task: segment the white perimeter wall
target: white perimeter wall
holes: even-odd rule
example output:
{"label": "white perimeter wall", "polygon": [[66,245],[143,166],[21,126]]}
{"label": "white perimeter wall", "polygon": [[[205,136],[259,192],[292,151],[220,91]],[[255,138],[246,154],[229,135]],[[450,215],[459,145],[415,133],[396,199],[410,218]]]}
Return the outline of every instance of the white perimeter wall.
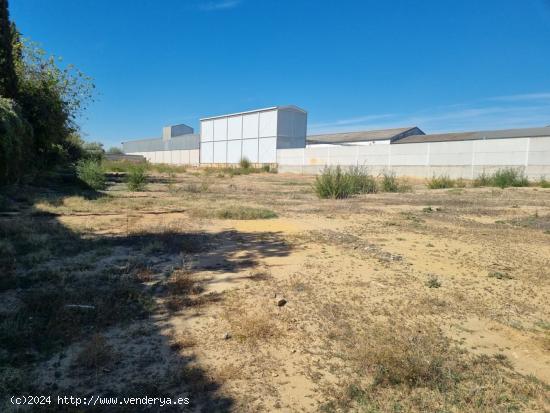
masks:
{"label": "white perimeter wall", "polygon": [[385,170],[393,170],[399,175],[425,177],[446,174],[454,178],[474,178],[484,171],[489,172],[504,167],[524,167],[527,175],[534,179],[544,176],[550,177],[550,137],[495,139],[467,141],[400,144],[385,145],[310,147],[295,149],[281,149],[277,151],[277,160],[279,172],[317,173],[327,165],[340,165],[344,166],[365,165],[375,174]]}
{"label": "white perimeter wall", "polygon": [[193,150],[181,150],[163,151],[141,152],[127,153],[130,155],[141,155],[145,157],[148,162],[162,164],[187,165],[199,165],[199,152],[198,148]]}

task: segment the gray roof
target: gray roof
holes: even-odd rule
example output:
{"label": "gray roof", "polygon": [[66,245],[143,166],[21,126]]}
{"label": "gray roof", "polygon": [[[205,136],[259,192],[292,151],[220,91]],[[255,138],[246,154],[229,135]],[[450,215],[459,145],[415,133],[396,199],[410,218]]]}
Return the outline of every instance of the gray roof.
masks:
{"label": "gray roof", "polygon": [[447,133],[439,134],[413,135],[403,138],[395,142],[397,144],[431,142],[463,141],[468,140],[501,139],[512,138],[535,137],[550,137],[550,127],[539,127],[537,128],[527,128],[500,130],[478,131],[469,132]]}
{"label": "gray roof", "polygon": [[329,134],[309,135],[306,139],[308,144],[337,144],[363,142],[366,141],[397,140],[413,134],[420,135],[424,132],[417,127],[404,127],[402,128],[396,128],[380,130],[374,130],[353,132],[337,133]]}

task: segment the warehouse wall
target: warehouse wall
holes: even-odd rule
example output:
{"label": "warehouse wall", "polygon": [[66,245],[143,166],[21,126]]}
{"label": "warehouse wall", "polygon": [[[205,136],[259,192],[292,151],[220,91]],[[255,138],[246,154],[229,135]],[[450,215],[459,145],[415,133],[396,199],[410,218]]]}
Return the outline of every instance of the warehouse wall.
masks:
{"label": "warehouse wall", "polygon": [[505,167],[523,167],[530,178],[536,179],[542,176],[550,177],[550,137],[497,139],[445,142],[358,146],[310,147],[295,149],[280,149],[276,152],[279,172],[318,173],[327,165],[365,165],[375,174],[387,170],[393,170],[397,175],[423,177],[446,174],[453,178],[474,178],[484,171],[489,172]]}
{"label": "warehouse wall", "polygon": [[224,116],[215,118],[201,119],[200,143],[201,149],[201,163],[206,164],[218,163],[223,164],[238,164],[242,158],[246,158],[253,163],[276,163],[277,147],[290,148],[303,147],[305,143],[307,120],[307,115],[300,111],[289,108],[277,108]]}
{"label": "warehouse wall", "polygon": [[199,165],[199,149],[194,149],[192,150],[181,150],[159,151],[138,152],[128,153],[128,155],[140,155],[146,158],[147,162],[162,164],[187,165]]}

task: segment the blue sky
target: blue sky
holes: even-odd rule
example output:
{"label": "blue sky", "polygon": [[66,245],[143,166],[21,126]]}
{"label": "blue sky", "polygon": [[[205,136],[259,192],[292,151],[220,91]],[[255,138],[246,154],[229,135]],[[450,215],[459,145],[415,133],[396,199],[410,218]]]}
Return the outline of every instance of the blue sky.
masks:
{"label": "blue sky", "polygon": [[365,1],[247,0],[10,0],[11,16],[23,34],[94,78],[98,93],[81,124],[87,140],[101,140],[106,146],[117,145],[122,140],[159,136],[163,125],[185,123],[197,128],[200,117],[276,105],[295,104],[309,111],[309,133],[331,132],[416,125],[428,132],[536,126],[550,125],[550,0],[425,0]]}

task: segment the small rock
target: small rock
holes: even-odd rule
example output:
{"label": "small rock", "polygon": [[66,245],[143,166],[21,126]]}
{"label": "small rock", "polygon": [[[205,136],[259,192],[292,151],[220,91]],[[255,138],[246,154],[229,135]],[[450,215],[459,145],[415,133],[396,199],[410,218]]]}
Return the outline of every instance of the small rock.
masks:
{"label": "small rock", "polygon": [[223,339],[226,340],[230,339],[231,338],[231,334],[228,332],[227,332],[223,335]]}
{"label": "small rock", "polygon": [[281,307],[285,305],[288,302],[283,298],[282,298],[277,301],[277,306]]}

